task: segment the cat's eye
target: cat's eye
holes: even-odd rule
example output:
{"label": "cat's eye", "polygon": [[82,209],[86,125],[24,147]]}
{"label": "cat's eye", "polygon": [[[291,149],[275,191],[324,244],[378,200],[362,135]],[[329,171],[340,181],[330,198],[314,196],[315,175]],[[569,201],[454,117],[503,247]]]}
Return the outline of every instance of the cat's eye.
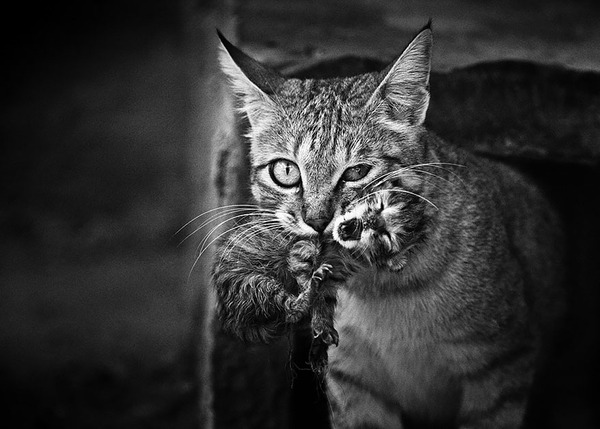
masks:
{"label": "cat's eye", "polygon": [[300,182],[301,178],[298,166],[293,162],[283,159],[273,161],[269,165],[269,172],[272,180],[278,185],[287,188],[297,186]]}
{"label": "cat's eye", "polygon": [[349,182],[357,181],[365,177],[371,169],[371,166],[367,164],[360,164],[349,168],[345,170],[342,176],[342,180]]}

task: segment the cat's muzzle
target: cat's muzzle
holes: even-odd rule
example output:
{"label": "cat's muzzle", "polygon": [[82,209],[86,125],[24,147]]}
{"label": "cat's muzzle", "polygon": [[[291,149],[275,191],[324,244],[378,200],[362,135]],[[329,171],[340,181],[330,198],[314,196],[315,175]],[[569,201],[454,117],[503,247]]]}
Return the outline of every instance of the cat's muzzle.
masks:
{"label": "cat's muzzle", "polygon": [[358,219],[354,218],[345,221],[340,224],[338,228],[339,238],[344,241],[354,241],[360,240],[363,228],[362,227],[362,223]]}

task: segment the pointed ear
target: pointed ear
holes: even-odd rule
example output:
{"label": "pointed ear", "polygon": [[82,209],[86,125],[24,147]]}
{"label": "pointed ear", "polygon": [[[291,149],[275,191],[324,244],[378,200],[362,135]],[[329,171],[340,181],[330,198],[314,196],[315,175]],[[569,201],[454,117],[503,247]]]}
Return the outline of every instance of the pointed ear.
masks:
{"label": "pointed ear", "polygon": [[228,77],[235,94],[239,97],[240,109],[247,115],[254,132],[267,119],[274,113],[276,106],[271,97],[275,95],[277,89],[285,80],[282,76],[253,59],[234,46],[217,30],[218,36],[221,42],[220,62],[222,70]]}
{"label": "pointed ear", "polygon": [[390,126],[420,125],[424,122],[429,102],[429,78],[431,66],[432,33],[430,21],[414,38],[398,59],[381,73],[382,79],[369,101],[370,105],[377,110],[384,122]]}

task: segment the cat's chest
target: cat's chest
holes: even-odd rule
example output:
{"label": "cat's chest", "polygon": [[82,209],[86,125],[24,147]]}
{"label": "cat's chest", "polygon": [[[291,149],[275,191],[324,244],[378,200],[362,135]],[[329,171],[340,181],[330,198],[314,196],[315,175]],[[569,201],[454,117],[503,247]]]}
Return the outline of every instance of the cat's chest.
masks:
{"label": "cat's chest", "polygon": [[436,328],[436,316],[431,304],[425,296],[413,297],[391,296],[362,296],[345,289],[340,289],[336,311],[336,324],[338,330],[348,329],[360,335],[363,340],[368,342],[382,353],[387,354],[410,350],[430,341]]}
{"label": "cat's chest", "polygon": [[350,279],[344,287],[340,289],[339,300],[336,313],[337,323],[359,327],[369,333],[365,333],[381,339],[382,347],[400,343],[409,344],[414,342],[427,341],[438,334],[444,325],[442,320],[447,310],[441,303],[446,300],[441,296],[441,289],[435,285],[419,286],[412,285],[405,281],[399,273],[372,268],[361,273]]}
{"label": "cat's chest", "polygon": [[336,326],[340,335],[340,343],[338,348],[330,349],[330,362],[332,367],[345,366],[355,361],[355,370],[360,372],[364,381],[374,385],[370,387],[410,408],[420,408],[436,395],[445,395],[452,386],[450,376],[437,341],[436,322],[429,306],[423,301],[424,297],[403,299],[398,297],[389,298],[365,299],[342,289],[339,293],[339,300],[336,315]]}

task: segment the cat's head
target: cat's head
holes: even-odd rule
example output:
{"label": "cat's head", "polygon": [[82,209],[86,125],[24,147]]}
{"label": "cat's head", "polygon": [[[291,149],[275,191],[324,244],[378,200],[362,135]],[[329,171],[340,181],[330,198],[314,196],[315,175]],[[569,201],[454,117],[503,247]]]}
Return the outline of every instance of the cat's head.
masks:
{"label": "cat's head", "polygon": [[422,143],[423,125],[429,101],[429,81],[432,40],[431,28],[428,24],[413,39],[397,60],[380,73],[370,73],[348,78],[320,80],[286,78],[249,57],[220,36],[222,41],[221,64],[237,96],[239,107],[249,119],[249,131],[252,190],[253,196],[261,207],[274,210],[286,229],[298,236],[332,235],[334,227],[339,227],[341,218],[360,205],[368,193],[379,193],[392,186],[409,192],[391,194],[387,191],[386,203],[402,210],[422,208],[424,202],[414,196],[420,191],[421,181],[418,175],[412,174],[404,167],[417,165],[423,161],[427,147]]}

